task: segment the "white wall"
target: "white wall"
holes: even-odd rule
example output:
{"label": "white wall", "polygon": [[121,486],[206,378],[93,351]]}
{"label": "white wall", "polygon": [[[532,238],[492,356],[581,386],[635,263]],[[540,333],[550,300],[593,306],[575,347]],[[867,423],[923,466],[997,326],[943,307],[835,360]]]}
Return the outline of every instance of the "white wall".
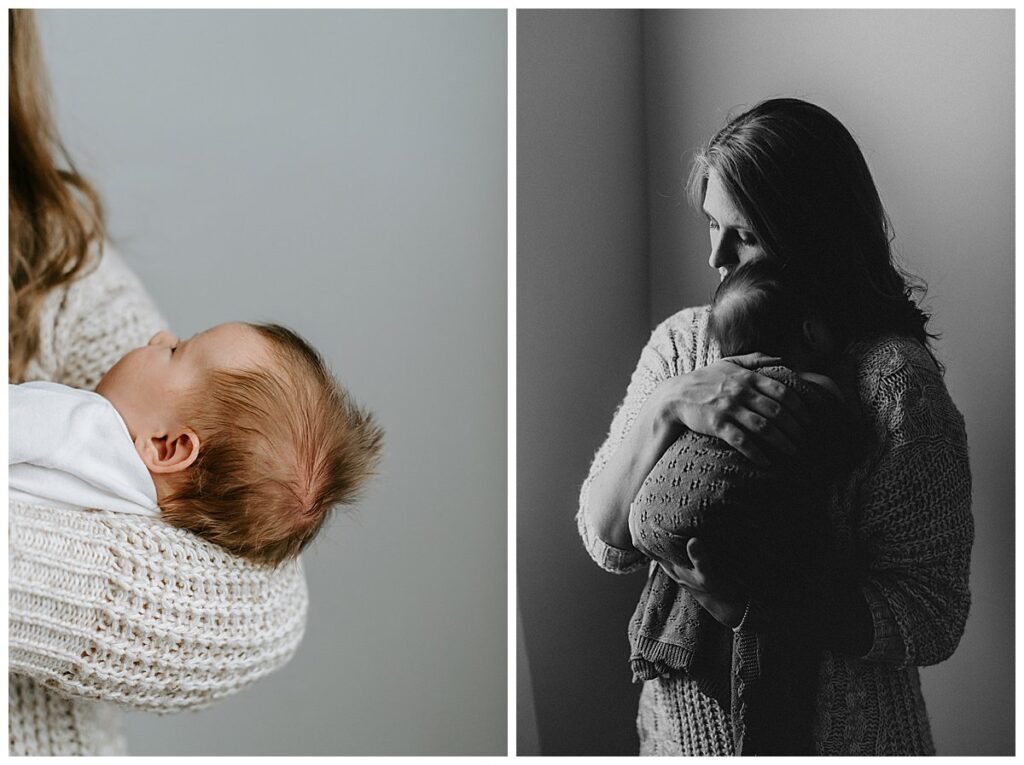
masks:
{"label": "white wall", "polygon": [[644,15],[646,109],[648,129],[652,322],[657,322],[682,306],[707,302],[717,277],[707,265],[708,246],[705,222],[675,192],[687,172],[691,151],[723,125],[727,114],[773,96],[799,96],[827,108],[851,130],[865,154],[896,232],[895,244],[908,268],[927,280],[934,327],[943,335],[937,351],[947,367],[946,384],[966,420],[971,458],[976,539],[972,561],[972,609],[963,641],[951,660],[921,673],[939,755],[1008,754],[1013,752],[1014,656],[1014,355],[1014,194],[1013,11],[648,11]]}
{"label": "white wall", "polygon": [[305,557],[311,604],[307,635],[296,657],[285,669],[200,714],[130,717],[129,748],[135,754],[503,754],[506,749],[507,374],[506,369],[507,208],[506,15],[498,10],[438,12],[42,12],[40,24],[62,130],[72,152],[107,203],[112,234],[176,330],[185,335],[225,319],[274,320],[296,327],[321,350],[357,399],[376,411],[387,434],[382,472],[355,516],[338,517]]}

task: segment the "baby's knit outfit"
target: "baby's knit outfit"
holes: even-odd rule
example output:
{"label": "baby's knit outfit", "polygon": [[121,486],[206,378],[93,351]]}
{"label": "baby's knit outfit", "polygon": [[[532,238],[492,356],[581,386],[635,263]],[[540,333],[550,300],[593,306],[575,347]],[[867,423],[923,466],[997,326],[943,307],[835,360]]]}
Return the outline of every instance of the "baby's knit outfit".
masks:
{"label": "baby's knit outfit", "polygon": [[[919,342],[892,335],[855,344],[844,353],[850,379],[840,386],[854,391],[865,421],[867,446],[853,468],[833,486],[826,509],[834,548],[862,565],[858,584],[871,614],[875,639],[865,657],[853,657],[825,649],[821,651],[813,713],[813,752],[820,755],[912,755],[935,754],[917,667],[941,662],[953,653],[963,632],[970,603],[968,580],[973,532],[970,476],[964,420],[951,401],[936,366]],[[656,328],[641,355],[624,400],[581,488],[577,525],[586,549],[599,566],[619,574],[648,566],[650,582],[661,568],[636,549],[618,549],[602,541],[589,522],[586,511],[589,487],[633,425],[644,402],[661,381],[711,364],[721,355],[708,333],[708,307],[679,311]],[[644,682],[638,718],[641,755],[734,755],[732,712],[702,690],[693,677],[673,670]]]}
{"label": "baby's knit outfit", "polygon": [[[12,755],[84,755],[123,754],[126,748],[117,705],[137,710],[165,712],[200,708],[239,690],[285,664],[295,652],[303,634],[309,597],[298,561],[273,568],[249,563],[187,532],[148,516],[53,507],[49,502],[9,500],[9,748]],[[136,277],[108,247],[98,266],[85,276],[47,295],[40,318],[40,349],[24,373],[24,380],[49,380],[92,391],[104,373],[128,351],[145,344],[164,323]]]}
{"label": "baby's knit outfit", "polygon": [[[673,560],[685,554],[687,539],[697,536],[749,590],[746,594],[762,608],[785,609],[829,597],[828,581],[835,577],[826,510],[831,484],[850,463],[851,445],[857,440],[851,411],[837,394],[805,380],[787,367],[760,368],[759,373],[789,386],[800,396],[807,414],[804,438],[796,454],[779,456],[769,467],[755,464],[720,439],[684,429],[647,476],[630,508],[629,522],[635,548],[654,560]],[[730,710],[734,745],[737,754],[810,754],[811,739],[811,704],[817,655],[779,635],[742,630],[736,633],[717,622],[685,588],[658,566],[648,580],[629,626],[630,662],[636,682],[675,672],[686,672],[705,693]],[[769,724],[770,719],[786,721],[780,725]]]}
{"label": "baby's knit outfit", "polygon": [[150,516],[159,516],[156,488],[149,472],[134,446],[126,424],[112,404],[100,394],[50,382],[39,381],[8,386],[9,402],[9,497],[14,500],[73,509],[96,509]]}

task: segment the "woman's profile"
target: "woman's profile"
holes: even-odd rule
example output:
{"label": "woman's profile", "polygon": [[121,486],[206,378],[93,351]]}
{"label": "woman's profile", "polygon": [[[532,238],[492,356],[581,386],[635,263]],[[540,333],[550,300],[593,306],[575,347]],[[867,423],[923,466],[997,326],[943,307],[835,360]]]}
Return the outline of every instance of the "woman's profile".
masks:
{"label": "woman's profile", "polygon": [[[304,576],[298,564],[272,568],[248,563],[199,538],[148,517],[62,509],[42,502],[9,501],[9,752],[20,755],[96,755],[125,753],[125,741],[117,705],[134,710],[165,712],[199,708],[235,692],[288,662],[303,636],[308,601]],[[163,328],[165,322],[135,275],[106,243],[102,209],[94,189],[72,166],[58,140],[50,114],[32,11],[12,9],[9,13],[9,133],[9,382],[51,381],[91,391],[116,360]]]}
{"label": "woman's profile", "polygon": [[[970,602],[968,579],[973,530],[968,454],[963,418],[947,394],[926,313],[916,302],[917,282],[894,264],[889,221],[863,155],[847,129],[823,108],[794,98],[762,102],[728,122],[697,154],[689,183],[694,202],[708,218],[711,252],[708,264],[725,277],[739,265],[767,258],[784,265],[823,308],[841,356],[835,381],[857,407],[868,438],[859,459],[836,480],[822,513],[829,520],[828,543],[843,552],[827,597],[803,602],[755,597],[728,565],[728,553],[696,537],[654,559],[645,591],[683,588],[724,630],[777,635],[820,656],[813,690],[809,753],[844,755],[918,755],[935,753],[917,669],[951,656],[963,633]],[[765,465],[794,451],[804,440],[807,409],[793,389],[757,371],[777,361],[757,352],[724,359],[708,328],[708,307],[681,310],[655,328],[581,490],[577,525],[589,554],[606,570],[628,573],[652,561],[634,547],[629,525],[631,505],[648,476],[683,430],[719,438],[756,465]],[[644,682],[638,718],[641,754],[727,755],[737,753],[733,713],[685,671],[663,665]],[[712,671],[737,672],[719,657]]]}

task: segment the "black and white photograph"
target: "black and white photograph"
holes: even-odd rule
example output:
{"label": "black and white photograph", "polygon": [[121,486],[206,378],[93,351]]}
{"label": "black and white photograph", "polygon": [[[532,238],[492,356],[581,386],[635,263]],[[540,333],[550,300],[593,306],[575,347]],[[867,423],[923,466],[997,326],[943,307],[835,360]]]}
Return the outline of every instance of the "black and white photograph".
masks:
{"label": "black and white photograph", "polygon": [[520,755],[1012,755],[1014,751],[1014,10],[555,10],[527,9],[517,13],[517,750]]}

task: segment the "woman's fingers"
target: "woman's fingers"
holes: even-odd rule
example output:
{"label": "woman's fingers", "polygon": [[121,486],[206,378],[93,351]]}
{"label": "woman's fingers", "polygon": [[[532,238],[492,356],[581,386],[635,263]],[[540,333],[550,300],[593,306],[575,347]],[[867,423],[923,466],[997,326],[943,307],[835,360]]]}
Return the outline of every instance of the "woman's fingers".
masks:
{"label": "woman's fingers", "polygon": [[769,465],[769,458],[794,453],[806,439],[807,410],[797,393],[782,383],[758,373],[758,368],[783,362],[780,358],[757,353],[723,359],[689,374],[674,378],[674,387],[667,388],[663,397],[673,417],[684,426],[696,432],[719,437],[756,464]]}
{"label": "woman's fingers", "polygon": [[[801,425],[808,420],[809,414],[799,395],[790,387],[774,379],[745,368],[732,375],[727,387],[738,400],[772,421],[779,419],[783,421],[782,426],[791,432],[791,436],[799,438]],[[736,357],[740,360],[762,360],[779,361],[778,359],[757,354],[751,354],[743,357]]]}
{"label": "woman's fingers", "polygon": [[745,404],[747,408],[769,421],[772,429],[778,429],[790,443],[795,445],[803,442],[807,437],[805,424],[807,420],[807,409],[800,397],[794,390],[771,378],[755,375],[756,379]]}
{"label": "woman's fingers", "polygon": [[777,423],[751,410],[741,410],[735,414],[737,425],[753,439],[755,447],[767,454],[795,454],[797,450],[796,443]]}
{"label": "woman's fingers", "polygon": [[727,361],[750,370],[755,370],[762,367],[781,365],[785,362],[779,357],[771,356],[758,352],[748,354],[723,358],[722,361]]}
{"label": "woman's fingers", "polygon": [[697,537],[691,537],[686,544],[686,550],[687,556],[696,574],[702,578],[706,578],[705,574],[708,567],[703,545]]}
{"label": "woman's fingers", "polygon": [[693,586],[688,577],[688,570],[670,561],[664,560],[658,560],[658,563],[662,570],[676,583],[693,590]]}
{"label": "woman's fingers", "polygon": [[674,537],[668,541],[673,551],[671,558],[659,561],[662,567],[670,577],[680,584],[695,592],[720,595],[730,590],[729,581],[718,569],[715,557],[697,537],[684,538]]}
{"label": "woman's fingers", "polygon": [[693,540],[672,536],[667,543],[672,552],[667,558],[658,560],[659,564],[668,576],[681,585],[693,591],[705,592],[707,583],[702,571],[696,568],[689,556],[689,544]]}
{"label": "woman's fingers", "polygon": [[786,409],[772,399],[758,395],[753,395],[747,405],[752,413],[768,421],[770,425],[769,430],[773,429],[779,432],[791,444],[795,446],[803,442],[806,438],[806,430],[803,424]]}
{"label": "woman's fingers", "polygon": [[[796,418],[795,425],[807,422],[810,416],[799,393],[790,387],[763,375],[755,375],[754,386],[757,392],[781,405],[782,409],[776,417],[780,418],[790,414],[791,419]],[[766,402],[760,401],[762,407]]]}
{"label": "woman's fingers", "polygon": [[750,431],[740,427],[732,422],[728,422],[722,425],[717,436],[757,465],[768,466],[770,462],[757,439]]}

